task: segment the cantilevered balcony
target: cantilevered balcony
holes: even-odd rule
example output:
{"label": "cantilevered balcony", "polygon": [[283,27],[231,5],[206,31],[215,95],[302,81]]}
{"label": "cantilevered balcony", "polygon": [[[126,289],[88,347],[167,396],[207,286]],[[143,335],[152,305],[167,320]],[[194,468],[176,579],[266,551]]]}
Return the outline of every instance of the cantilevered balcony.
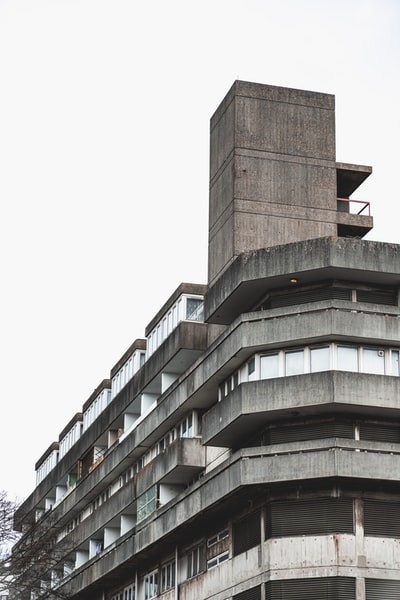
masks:
{"label": "cantilevered balcony", "polygon": [[366,201],[337,197],[337,214],[338,236],[341,237],[350,237],[363,238],[373,227],[373,220],[370,211],[370,203]]}
{"label": "cantilevered balcony", "polygon": [[205,449],[199,438],[181,438],[174,441],[166,450],[140,471],[137,477],[137,496],[142,493],[152,485],[159,483],[175,485],[185,485],[189,482],[205,468]]}
{"label": "cantilevered balcony", "polygon": [[400,410],[396,400],[400,393],[400,378],[388,376],[335,371],[323,372],[244,383],[215,405],[203,417],[203,443],[215,446],[228,447],[238,447],[243,440],[248,439],[269,424],[285,419],[296,419],[318,415],[325,415],[362,413],[364,418],[368,417],[375,418],[400,419]]}

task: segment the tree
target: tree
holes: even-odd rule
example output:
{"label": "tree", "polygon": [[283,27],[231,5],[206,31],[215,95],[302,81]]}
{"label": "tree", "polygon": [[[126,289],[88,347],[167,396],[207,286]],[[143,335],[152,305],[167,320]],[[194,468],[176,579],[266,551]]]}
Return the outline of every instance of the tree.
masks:
{"label": "tree", "polygon": [[19,536],[18,532],[15,531],[13,527],[13,515],[18,506],[18,502],[10,499],[5,491],[0,491],[0,542],[1,554],[7,553],[7,547],[9,548],[12,544],[16,542]]}
{"label": "tree", "polygon": [[68,597],[59,587],[65,573],[62,561],[67,553],[66,540],[58,542],[58,531],[49,524],[48,520],[43,519],[32,525],[30,530],[21,534],[13,529],[14,513],[18,507],[18,502],[9,499],[6,492],[0,491],[0,594],[8,592],[10,600],[29,600],[36,597],[42,600],[64,599]]}

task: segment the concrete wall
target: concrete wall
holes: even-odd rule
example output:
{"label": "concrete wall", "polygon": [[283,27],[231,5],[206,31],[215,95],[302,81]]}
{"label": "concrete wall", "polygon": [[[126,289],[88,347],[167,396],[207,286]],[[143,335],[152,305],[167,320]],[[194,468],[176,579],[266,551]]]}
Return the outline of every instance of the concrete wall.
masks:
{"label": "concrete wall", "polygon": [[336,182],[334,96],[237,81],[213,116],[211,122],[209,239],[209,283],[213,284],[215,280],[238,254],[258,248],[299,240],[336,234]]}

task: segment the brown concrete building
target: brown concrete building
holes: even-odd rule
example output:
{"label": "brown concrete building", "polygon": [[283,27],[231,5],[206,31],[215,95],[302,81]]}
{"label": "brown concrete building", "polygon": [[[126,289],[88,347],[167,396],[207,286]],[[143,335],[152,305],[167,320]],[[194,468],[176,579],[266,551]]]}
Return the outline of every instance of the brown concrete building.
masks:
{"label": "brown concrete building", "polygon": [[36,464],[37,486],[14,517],[25,537],[38,528],[51,532],[54,548],[65,549],[32,589],[32,599],[57,589],[75,600],[313,600],[388,600],[400,598],[399,486],[400,420],[400,246],[362,240],[373,225],[368,202],[350,198],[373,169],[336,162],[334,97],[330,95],[236,81],[211,119],[209,241],[209,284],[181,284],[145,329],[145,339],[136,340]]}

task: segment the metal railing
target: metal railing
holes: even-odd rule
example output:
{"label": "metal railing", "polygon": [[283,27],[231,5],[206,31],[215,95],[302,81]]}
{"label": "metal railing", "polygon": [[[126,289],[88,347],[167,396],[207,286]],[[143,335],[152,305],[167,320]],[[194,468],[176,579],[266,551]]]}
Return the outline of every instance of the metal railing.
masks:
{"label": "metal railing", "polygon": [[[360,215],[367,209],[367,216],[370,216],[370,202],[365,201],[346,198],[337,198],[338,206],[339,211],[340,203],[347,203],[346,205],[342,205],[342,211],[354,214]],[[357,211],[356,209],[352,210],[352,203],[354,203],[363,206]]]}

